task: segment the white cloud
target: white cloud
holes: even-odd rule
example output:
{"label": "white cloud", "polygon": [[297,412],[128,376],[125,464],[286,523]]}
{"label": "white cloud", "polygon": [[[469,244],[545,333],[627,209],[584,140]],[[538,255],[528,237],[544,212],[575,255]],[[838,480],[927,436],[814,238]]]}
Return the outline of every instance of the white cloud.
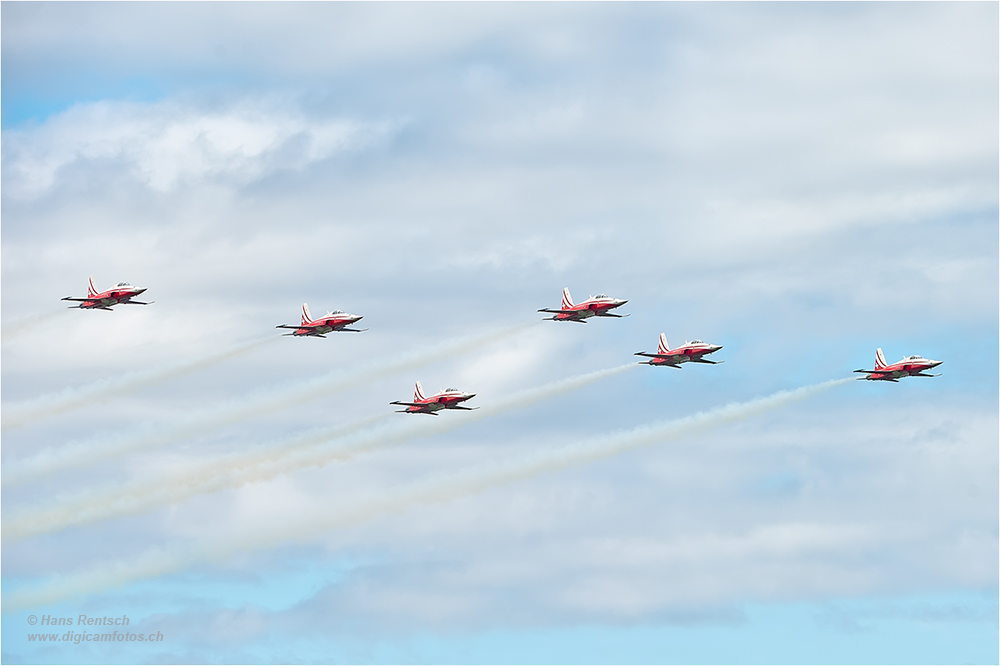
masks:
{"label": "white cloud", "polygon": [[238,103],[222,110],[207,110],[172,101],[155,103],[99,102],[76,105],[36,126],[4,132],[4,194],[22,197],[41,197],[55,184],[61,170],[76,165],[110,163],[118,165],[131,177],[155,191],[168,192],[179,184],[218,181],[241,186],[279,169],[302,170],[337,153],[358,149],[391,133],[395,126],[387,123],[364,123],[350,120],[310,118],[285,105],[261,100]]}

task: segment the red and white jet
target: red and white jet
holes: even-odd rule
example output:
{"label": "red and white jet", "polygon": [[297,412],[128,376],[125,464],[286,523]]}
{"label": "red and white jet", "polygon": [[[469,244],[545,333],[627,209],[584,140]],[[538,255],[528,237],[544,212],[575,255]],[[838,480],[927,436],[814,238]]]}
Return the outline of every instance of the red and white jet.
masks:
{"label": "red and white jet", "polygon": [[279,325],[275,328],[292,329],[293,333],[283,335],[325,337],[326,333],[343,331],[354,332],[362,332],[369,329],[352,329],[346,327],[360,320],[362,316],[346,313],[340,310],[329,312],[315,320],[311,318],[308,306],[305,302],[302,307],[301,322],[299,326]]}
{"label": "red and white jet", "polygon": [[563,296],[561,308],[557,310],[544,308],[537,311],[540,312],[551,313],[555,316],[543,319],[557,321],[573,321],[581,323],[586,323],[585,319],[592,317],[611,317],[620,318],[628,315],[613,314],[608,311],[626,304],[627,300],[611,298],[603,294],[592,296],[578,304],[574,304],[568,288],[563,289]]}
{"label": "red and white jet", "polygon": [[459,404],[475,397],[475,394],[461,392],[454,388],[447,388],[429,397],[424,396],[421,384],[418,380],[415,385],[414,402],[393,401],[388,404],[406,406],[406,410],[396,410],[401,413],[426,414],[437,416],[436,412],[446,409],[464,410],[469,411],[477,409],[479,407],[464,407]]}
{"label": "red and white jet", "polygon": [[661,333],[657,353],[653,354],[642,352],[635,353],[634,355],[647,357],[652,360],[641,362],[654,366],[666,366],[678,368],[681,363],[692,362],[708,364],[719,364],[725,361],[710,361],[703,358],[704,356],[715,352],[722,348],[722,345],[714,345],[698,340],[693,340],[671,350],[666,339],[665,333]]}
{"label": "red and white jet", "polygon": [[151,303],[130,300],[147,290],[145,288],[134,286],[122,281],[112,288],[99,293],[94,283],[93,277],[89,277],[88,298],[66,297],[60,300],[79,302],[79,305],[69,307],[84,309],[97,309],[111,311],[113,305],[126,304],[147,305]]}
{"label": "red and white jet", "polygon": [[925,359],[918,355],[909,356],[891,365],[887,364],[882,349],[878,348],[876,352],[875,366],[873,370],[856,369],[855,373],[866,373],[867,377],[857,379],[876,380],[881,380],[897,382],[899,378],[908,376],[921,377],[932,377],[941,376],[938,374],[923,374],[923,371],[933,369],[944,362],[929,359]]}

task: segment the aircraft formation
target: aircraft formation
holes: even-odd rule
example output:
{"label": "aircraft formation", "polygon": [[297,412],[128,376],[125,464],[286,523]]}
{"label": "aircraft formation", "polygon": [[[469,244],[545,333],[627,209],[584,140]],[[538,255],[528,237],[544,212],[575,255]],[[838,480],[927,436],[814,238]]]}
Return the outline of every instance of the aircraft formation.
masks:
{"label": "aircraft formation", "polygon": [[[588,318],[597,317],[623,318],[630,315],[609,312],[629,302],[602,294],[591,296],[577,305],[566,286],[559,309],[540,308],[537,312],[553,314],[543,320],[576,322],[586,324]],[[711,344],[700,340],[692,340],[670,350],[665,333],[661,333],[656,353],[637,352],[633,355],[649,358],[639,364],[679,369],[682,363],[719,364],[725,362],[709,360],[703,357],[722,349],[722,345]],[[362,332],[369,329],[347,328],[364,317],[336,310],[313,320],[307,304],[303,302],[300,325],[280,324],[275,328],[292,330],[285,336],[325,338],[330,332]],[[876,351],[875,366],[873,370],[858,369],[853,372],[865,374],[863,380],[896,382],[903,377],[936,377],[941,375],[924,373],[944,363],[914,354],[890,365],[886,361],[882,349]],[[449,388],[425,397],[420,381],[416,381],[413,402],[393,401],[388,404],[406,407],[398,413],[438,415],[441,410],[473,410],[478,408],[461,405],[476,395]],[[154,303],[131,300],[147,290],[122,281],[104,292],[98,292],[91,276],[86,298],[65,297],[61,300],[79,302],[71,308],[111,310],[114,305],[148,305]]]}

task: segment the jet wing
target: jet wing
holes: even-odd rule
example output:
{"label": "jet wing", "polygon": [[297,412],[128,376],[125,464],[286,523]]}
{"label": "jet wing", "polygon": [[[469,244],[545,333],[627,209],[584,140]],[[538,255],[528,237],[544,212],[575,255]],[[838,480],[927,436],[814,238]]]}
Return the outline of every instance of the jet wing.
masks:
{"label": "jet wing", "polygon": [[861,380],[866,380],[889,381],[896,383],[898,383],[898,379],[892,378],[889,373],[883,372],[865,371],[861,370],[860,370],[854,372],[863,372],[878,375],[874,377],[860,377],[856,379]]}
{"label": "jet wing", "polygon": [[670,355],[664,354],[651,354],[643,352],[638,352],[633,354],[635,355],[652,358],[669,358]]}
{"label": "jet wing", "polygon": [[[275,328],[284,329],[289,329],[295,331],[305,328],[308,331],[300,335],[310,337],[326,338],[325,334],[320,333],[313,328],[300,326],[279,325]],[[287,333],[283,336],[296,336],[296,333]]]}
{"label": "jet wing", "polygon": [[315,326],[291,325],[278,325],[275,327],[281,329],[300,330],[304,330],[308,331],[303,335],[310,335],[324,337],[325,334],[319,332]]}
{"label": "jet wing", "polygon": [[388,404],[404,406],[419,407],[427,407],[430,403],[417,403],[397,401],[393,401]]}
{"label": "jet wing", "polygon": [[536,311],[540,312],[558,314],[562,314],[571,315],[578,314],[581,312],[578,310],[571,310],[553,309],[544,308]]}
{"label": "jet wing", "polygon": [[[91,309],[109,311],[113,311],[112,308],[105,305],[100,305],[98,300],[90,299],[80,299],[67,297],[60,300],[79,302],[82,304],[75,306],[67,306],[71,309],[77,308],[78,309]],[[84,306],[83,303],[89,303],[88,302],[95,304],[88,306]]]}
{"label": "jet wing", "polygon": [[538,312],[550,313],[558,315],[568,315],[563,320],[556,317],[544,318],[544,320],[561,321],[569,321],[583,324],[587,323],[580,310],[564,310],[543,308],[538,310]]}
{"label": "jet wing", "polygon": [[450,407],[450,409],[463,410],[470,411],[475,410],[480,408],[478,407],[467,407],[455,405],[455,406]]}

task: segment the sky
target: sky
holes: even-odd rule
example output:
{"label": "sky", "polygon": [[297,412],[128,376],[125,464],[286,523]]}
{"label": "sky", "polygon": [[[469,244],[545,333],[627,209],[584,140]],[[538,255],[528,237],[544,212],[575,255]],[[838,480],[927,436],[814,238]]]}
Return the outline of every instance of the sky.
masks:
{"label": "sky", "polygon": [[[2,115],[2,661],[12,663],[998,663],[998,650],[1000,183],[998,4],[991,3],[0,3]],[[417,379],[429,393],[449,386],[474,393],[477,410],[430,417],[396,414],[390,400],[409,400]],[[296,323],[303,301],[317,314],[338,309],[361,315],[364,332],[305,339],[281,336],[275,325]],[[640,366],[634,352],[654,350],[661,331],[673,346],[695,338],[722,345],[718,365]],[[565,286],[577,301],[601,293],[628,300],[622,318],[552,323],[535,311],[558,306]],[[858,382],[853,370],[872,367],[877,347],[893,362],[913,353],[943,361],[936,379]],[[60,298],[84,295],[90,275],[101,290],[124,280],[145,287],[150,306],[117,306],[113,312],[70,310]],[[91,642],[80,617],[129,619],[114,629],[163,639]]]}

